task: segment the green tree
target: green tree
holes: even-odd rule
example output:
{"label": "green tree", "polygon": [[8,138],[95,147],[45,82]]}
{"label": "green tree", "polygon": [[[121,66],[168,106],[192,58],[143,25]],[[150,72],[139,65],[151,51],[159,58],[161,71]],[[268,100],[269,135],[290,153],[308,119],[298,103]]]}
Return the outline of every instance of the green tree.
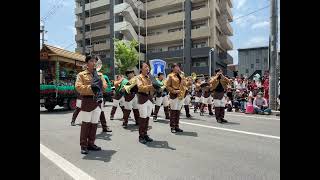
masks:
{"label": "green tree", "polygon": [[137,49],[136,51],[136,46],[137,48],[138,44],[135,40],[131,41],[127,41],[119,40],[115,39],[115,63],[118,67],[119,73],[121,74],[125,74],[125,72],[127,69],[135,67],[138,63],[139,55]]}

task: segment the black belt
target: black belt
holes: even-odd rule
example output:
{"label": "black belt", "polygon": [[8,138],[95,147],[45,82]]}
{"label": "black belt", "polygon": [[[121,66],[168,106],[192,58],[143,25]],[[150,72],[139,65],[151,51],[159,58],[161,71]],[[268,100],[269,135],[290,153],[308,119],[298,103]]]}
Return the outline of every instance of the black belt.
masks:
{"label": "black belt", "polygon": [[149,96],[150,94],[139,92],[138,93],[138,94],[146,96]]}
{"label": "black belt", "polygon": [[85,95],[80,97],[85,98],[92,98],[96,96],[91,95]]}

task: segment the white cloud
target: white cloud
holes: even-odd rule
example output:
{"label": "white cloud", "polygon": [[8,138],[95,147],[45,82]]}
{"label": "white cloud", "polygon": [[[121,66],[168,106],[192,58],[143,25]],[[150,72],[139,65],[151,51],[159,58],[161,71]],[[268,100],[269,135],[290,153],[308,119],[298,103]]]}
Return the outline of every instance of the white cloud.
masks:
{"label": "white cloud", "polygon": [[264,28],[269,27],[270,23],[267,21],[262,21],[264,22],[259,22],[252,25],[251,28],[251,29]]}
{"label": "white cloud", "polygon": [[55,47],[59,48],[64,49],[64,48],[58,45],[52,45]]}
{"label": "white cloud", "polygon": [[67,29],[71,30],[74,36],[75,34],[76,36],[76,28],[72,26],[67,26]]}
{"label": "white cloud", "polygon": [[234,2],[236,5],[236,9],[241,9],[239,8],[243,7],[244,3],[245,4],[247,0],[238,0]]}
{"label": "white cloud", "polygon": [[[268,46],[268,39],[267,37],[257,36],[259,37],[254,37],[248,40],[244,45],[246,47],[250,47],[263,46]],[[244,48],[244,47],[240,47],[243,48]]]}
{"label": "white cloud", "polygon": [[238,19],[236,19],[243,16],[243,14],[238,14],[234,16],[234,21],[235,19],[234,23],[238,26],[242,28],[244,28],[248,26],[250,24],[252,24],[257,21],[258,18],[254,15],[249,15],[249,16]]}

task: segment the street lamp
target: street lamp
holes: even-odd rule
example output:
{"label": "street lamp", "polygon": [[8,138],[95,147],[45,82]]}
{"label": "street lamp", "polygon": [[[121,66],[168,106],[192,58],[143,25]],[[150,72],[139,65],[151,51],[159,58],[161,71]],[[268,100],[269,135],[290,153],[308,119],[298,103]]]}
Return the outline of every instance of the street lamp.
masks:
{"label": "street lamp", "polygon": [[212,75],[211,70],[212,72],[211,63],[212,57],[211,53],[214,52],[214,48],[211,48],[209,52],[209,77],[213,76]]}

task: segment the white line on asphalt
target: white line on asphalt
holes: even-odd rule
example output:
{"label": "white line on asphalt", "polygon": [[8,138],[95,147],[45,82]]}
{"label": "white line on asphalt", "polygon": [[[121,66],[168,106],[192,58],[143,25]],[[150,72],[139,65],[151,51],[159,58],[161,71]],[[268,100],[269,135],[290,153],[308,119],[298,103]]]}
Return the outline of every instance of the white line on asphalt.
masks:
{"label": "white line on asphalt", "polygon": [[228,113],[225,114],[228,116],[232,116],[245,117],[259,119],[264,119],[273,120],[280,121],[280,118],[273,118],[261,117],[253,115],[239,115]]}
{"label": "white line on asphalt", "polygon": [[280,137],[279,136],[275,136],[263,134],[250,132],[237,130],[224,128],[211,126],[204,125],[192,123],[180,121],[180,123],[185,124],[192,125],[196,126],[209,128],[221,130],[227,131],[240,133],[245,134],[258,136],[272,138],[281,140],[280,139]]}
{"label": "white line on asphalt", "polygon": [[55,164],[65,172],[70,175],[73,179],[78,180],[95,180],[94,178],[90,176],[86,173],[69,162],[62,157],[57,154],[49,149],[45,146],[40,143],[40,153],[41,153],[47,158]]}

